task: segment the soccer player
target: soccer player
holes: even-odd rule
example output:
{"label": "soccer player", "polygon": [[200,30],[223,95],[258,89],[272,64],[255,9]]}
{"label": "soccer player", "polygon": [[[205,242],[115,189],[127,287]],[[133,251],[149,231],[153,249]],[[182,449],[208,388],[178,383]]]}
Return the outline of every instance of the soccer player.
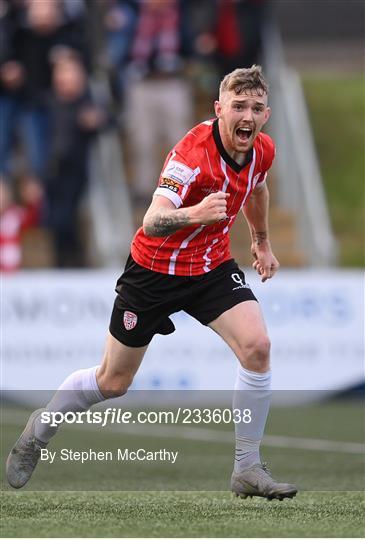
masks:
{"label": "soccer player", "polygon": [[[233,405],[238,409],[251,408],[252,422],[235,424],[236,445],[231,487],[234,493],[243,497],[256,496],[281,499],[295,496],[296,486],[275,481],[261,461],[259,449],[269,409],[270,389],[269,340],[259,305],[242,272],[230,254],[229,231],[241,209],[246,219],[252,236],[251,252],[254,258],[253,267],[264,282],[273,277],[278,269],[279,264],[271,249],[268,228],[268,210],[269,196],[266,177],[275,155],[274,143],[269,136],[260,132],[271,114],[268,105],[268,87],[260,67],[255,65],[247,69],[237,69],[225,76],[220,85],[219,100],[215,102],[216,119],[203,122],[187,133],[168,155],[150,206],[132,242],[130,256],[116,287],[117,295],[112,314],[104,358],[100,366],[74,372],[65,380],[46,407],[46,411],[62,412],[86,410],[96,403],[126,393],[140,365],[149,344],[155,334],[171,334],[175,328],[169,317],[172,313],[182,310],[213,330],[229,345],[239,362]],[[21,488],[29,480],[41,452],[57,429],[39,421],[42,408],[32,414],[21,436],[10,453],[7,464],[7,478],[12,487]]]}

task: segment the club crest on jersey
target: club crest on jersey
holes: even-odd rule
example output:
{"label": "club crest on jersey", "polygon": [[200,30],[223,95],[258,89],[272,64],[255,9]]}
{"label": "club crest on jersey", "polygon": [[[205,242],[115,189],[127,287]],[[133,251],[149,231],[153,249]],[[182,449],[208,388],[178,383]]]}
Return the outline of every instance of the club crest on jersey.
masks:
{"label": "club crest on jersey", "polygon": [[136,325],[138,321],[138,318],[136,314],[132,312],[128,311],[125,311],[124,313],[123,320],[124,326],[128,331],[133,329]]}
{"label": "club crest on jersey", "polygon": [[170,160],[162,174],[163,178],[167,178],[177,182],[180,184],[185,185],[189,184],[192,179],[193,179],[195,174],[194,170],[184,164],[174,160]]}

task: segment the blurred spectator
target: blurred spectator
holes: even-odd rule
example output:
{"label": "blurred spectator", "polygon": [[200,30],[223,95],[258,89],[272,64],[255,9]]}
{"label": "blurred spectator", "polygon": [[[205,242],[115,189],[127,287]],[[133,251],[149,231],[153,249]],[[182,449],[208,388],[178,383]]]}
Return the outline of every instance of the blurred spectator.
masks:
{"label": "blurred spectator", "polygon": [[136,204],[146,206],[158,177],[160,165],[160,154],[173,146],[192,125],[192,105],[191,86],[184,70],[186,60],[191,54],[189,41],[185,33],[188,26],[184,19],[183,3],[176,0],[147,0],[138,2],[139,8],[137,23],[129,54],[129,58],[125,73],[127,87],[126,92],[125,112],[126,130],[131,152],[131,169],[133,173],[133,193]]}
{"label": "blurred spectator", "polygon": [[92,135],[105,125],[107,119],[104,111],[92,102],[88,89],[88,83],[85,69],[80,59],[74,52],[65,50],[60,52],[55,58],[55,62],[53,70],[53,95],[50,108],[50,153],[47,180],[47,188],[48,224],[54,237],[56,256],[56,263],[58,267],[71,267],[84,266],[85,262],[82,244],[80,240],[78,226],[78,209],[87,184],[88,174],[88,154]]}
{"label": "blurred spectator", "polygon": [[14,28],[14,24],[9,2],[5,0],[0,0],[0,94],[0,177],[1,181],[7,181],[9,176],[10,168],[10,158],[13,130],[14,122],[22,88],[24,83],[25,75],[23,66],[18,62],[13,60],[14,52],[13,40]]}
{"label": "blurred spectator", "polygon": [[260,62],[262,26],[264,17],[267,0],[235,0],[231,1],[223,0],[218,0],[216,31],[218,65],[221,78],[238,67],[247,67]]}
{"label": "blurred spectator", "polygon": [[187,14],[186,19],[191,27],[192,30],[193,46],[196,57],[200,60],[204,60],[215,53],[217,44],[216,43],[215,29],[217,18],[217,7],[219,0],[200,0],[198,3],[193,0],[186,0],[186,8]]}
{"label": "blurred spectator", "polygon": [[26,173],[31,180],[41,183],[44,177],[48,148],[48,124],[49,120],[47,107],[50,90],[51,76],[50,56],[53,49],[60,44],[70,46],[81,50],[85,49],[81,28],[83,23],[83,0],[72,0],[72,10],[70,1],[50,0],[16,0],[12,1],[0,0],[0,28],[3,32],[2,38],[5,44],[1,49],[0,68],[0,112],[2,120],[0,147],[0,173],[5,180],[11,176],[11,151],[14,145],[14,135],[21,135],[27,159]]}
{"label": "blurred spectator", "polygon": [[27,185],[23,186],[23,199],[25,199],[25,204],[15,204],[11,188],[7,183],[0,181],[0,272],[13,272],[17,270],[21,267],[22,259],[22,232],[27,229],[38,224],[40,216],[40,202],[38,197],[28,189]]}
{"label": "blurred spectator", "polygon": [[128,58],[129,53],[137,22],[138,8],[138,0],[106,0],[105,4],[104,25],[106,48],[106,55],[110,70],[112,82],[112,86],[115,96],[120,103],[124,93],[124,71]]}

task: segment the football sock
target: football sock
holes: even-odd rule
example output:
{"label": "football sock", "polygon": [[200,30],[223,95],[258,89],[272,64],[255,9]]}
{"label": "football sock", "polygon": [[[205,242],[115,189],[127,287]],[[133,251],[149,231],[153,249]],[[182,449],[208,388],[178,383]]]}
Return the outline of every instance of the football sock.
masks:
{"label": "football sock", "polygon": [[[61,413],[84,411],[88,409],[93,405],[97,403],[105,400],[98,386],[96,378],[96,371],[99,366],[76,371],[66,378],[45,408],[45,411],[52,412],[63,412]],[[48,443],[51,438],[55,435],[59,426],[55,427],[47,423],[42,423],[40,417],[37,417],[34,424],[35,430],[35,437],[44,442]]]}
{"label": "football sock", "polygon": [[235,423],[235,429],[236,443],[235,452],[234,471],[239,472],[257,463],[261,463],[259,449],[263,435],[270,405],[270,393],[271,372],[262,373],[252,372],[239,365],[233,399],[233,409],[240,410],[240,421]]}

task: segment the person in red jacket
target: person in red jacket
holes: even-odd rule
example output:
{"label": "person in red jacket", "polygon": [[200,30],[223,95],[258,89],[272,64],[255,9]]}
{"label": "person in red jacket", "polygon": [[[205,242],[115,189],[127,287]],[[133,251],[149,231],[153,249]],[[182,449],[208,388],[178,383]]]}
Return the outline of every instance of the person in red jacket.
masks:
{"label": "person in red jacket", "polygon": [[260,307],[243,273],[231,256],[228,237],[231,226],[242,209],[251,233],[253,266],[264,283],[274,276],[280,266],[270,245],[268,226],[268,208],[269,194],[266,182],[267,172],[274,158],[274,144],[270,137],[259,133],[269,118],[268,87],[260,67],[255,65],[246,69],[237,69],[225,76],[220,86],[219,100],[215,102],[216,119],[206,121],[192,129],[170,152],[164,166],[151,204],[144,217],[143,226],[136,233],[124,272],[117,282],[117,294],[111,319],[106,349],[101,366],[75,372],[66,379],[44,410],[40,409],[32,414],[24,431],[8,457],[7,476],[12,487],[21,487],[29,480],[41,452],[57,429],[42,421],[42,413],[86,410],[96,403],[126,393],[155,334],[170,334],[175,328],[169,317],[172,313],[182,310],[216,332],[230,346],[238,361],[238,367],[233,406],[236,411],[246,412],[246,417],[235,424],[236,436],[235,460],[231,483],[232,492],[243,497],[252,496],[281,499],[296,496],[296,486],[275,481],[261,460],[259,449],[269,409],[270,395],[270,344]]}
{"label": "person in red jacket", "polygon": [[0,180],[0,272],[9,273],[15,272],[21,268],[22,264],[22,233],[27,229],[38,224],[40,218],[41,190],[37,190],[37,185],[30,185],[22,190],[28,194],[28,201],[24,204],[15,203],[13,197],[10,186],[4,181]]}

